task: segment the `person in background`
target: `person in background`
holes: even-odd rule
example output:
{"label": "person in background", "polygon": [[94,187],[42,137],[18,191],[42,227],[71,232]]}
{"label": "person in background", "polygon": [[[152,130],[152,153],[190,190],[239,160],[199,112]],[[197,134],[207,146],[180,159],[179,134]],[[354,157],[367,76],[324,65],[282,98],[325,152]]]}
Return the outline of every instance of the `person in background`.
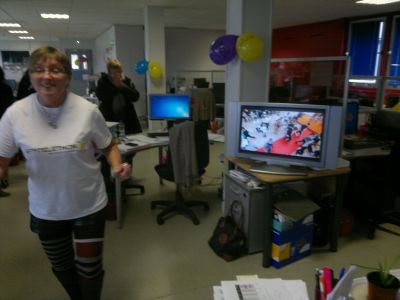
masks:
{"label": "person in background", "polygon": [[[123,123],[124,129],[124,134],[132,134],[141,133],[142,129],[133,103],[139,100],[140,95],[130,78],[124,75],[121,63],[116,59],[110,59],[107,63],[107,74],[102,72],[100,79],[98,80],[95,93],[100,102],[99,108],[106,120],[109,121]],[[115,186],[110,179],[110,170],[104,160],[104,156],[100,158],[101,168],[106,185],[107,191],[112,202],[115,197]],[[133,154],[124,157],[125,161],[132,164],[132,160],[135,154]],[[131,185],[133,184],[132,180],[124,182],[124,185]]]}
{"label": "person in background", "polygon": [[0,122],[0,178],[4,174],[13,155],[21,148],[26,160],[28,183],[30,219],[30,229],[37,234],[42,246],[50,261],[54,274],[72,299],[100,299],[104,274],[102,262],[102,253],[105,225],[105,207],[107,203],[107,197],[98,161],[94,158],[96,153],[102,152],[107,159],[117,178],[124,180],[130,176],[131,170],[129,165],[121,163],[121,156],[106,123],[97,106],[67,90],[71,77],[71,66],[66,55],[53,47],[46,46],[36,49],[31,55],[29,63],[29,72],[31,81],[36,93],[14,103],[6,112]]}
{"label": "person in background", "polygon": [[[106,121],[123,122],[125,126],[125,133],[130,134],[141,133],[142,129],[135,109],[133,103],[138,101],[140,95],[130,78],[126,77],[123,73],[122,64],[116,59],[112,59],[107,62],[107,74],[103,73],[98,81],[96,89],[96,95],[101,103],[100,104],[99,108],[103,115]],[[116,103],[123,99],[123,103]]]}
{"label": "person in background", "polygon": [[29,70],[26,70],[23,75],[18,85],[17,94],[16,99],[19,100],[24,98],[35,92],[35,91],[32,86],[29,75]]}
{"label": "person in background", "polygon": [[[12,88],[6,83],[5,78],[5,74],[2,68],[0,66],[0,120],[9,106],[14,102],[14,98]],[[9,184],[8,181],[8,171],[5,175],[4,173],[4,178],[0,180],[0,197],[5,197],[10,195],[10,194],[2,190],[3,188],[7,188]]]}

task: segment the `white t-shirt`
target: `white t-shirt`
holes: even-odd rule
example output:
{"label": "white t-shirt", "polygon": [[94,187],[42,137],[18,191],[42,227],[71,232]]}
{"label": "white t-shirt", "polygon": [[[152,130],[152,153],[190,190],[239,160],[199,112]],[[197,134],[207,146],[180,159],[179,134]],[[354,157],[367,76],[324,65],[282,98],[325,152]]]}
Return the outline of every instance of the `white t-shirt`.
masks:
{"label": "white t-shirt", "polygon": [[60,113],[57,119],[57,128],[50,127],[44,111],[39,107],[36,93],[12,104],[3,116],[0,122],[0,156],[12,157],[20,147],[26,159],[26,167],[28,172],[29,210],[36,217],[48,220],[63,220],[81,217],[98,211],[106,205],[107,197],[99,163],[95,158],[95,149],[105,149],[112,141],[112,136],[97,106],[82,98],[72,93],[68,93]]}

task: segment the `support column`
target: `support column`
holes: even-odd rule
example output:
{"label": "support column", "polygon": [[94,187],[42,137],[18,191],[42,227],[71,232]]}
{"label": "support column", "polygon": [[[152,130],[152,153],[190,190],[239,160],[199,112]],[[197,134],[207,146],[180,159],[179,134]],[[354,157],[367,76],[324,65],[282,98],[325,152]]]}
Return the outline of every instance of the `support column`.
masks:
{"label": "support column", "polygon": [[[145,43],[145,58],[148,62],[152,60],[160,64],[163,74],[160,78],[156,79],[151,78],[149,72],[146,73],[146,85],[147,95],[152,94],[162,94],[166,93],[166,81],[165,77],[166,72],[165,55],[165,40],[164,17],[164,10],[162,7],[146,6],[144,12],[145,21],[144,19]],[[157,121],[149,121],[149,130],[157,130],[167,126],[165,122]],[[147,99],[147,108],[148,104],[148,96]]]}
{"label": "support column", "polygon": [[271,49],[272,31],[272,0],[227,0],[227,19],[226,34],[233,34],[239,36],[243,33],[247,32],[255,34],[262,40],[264,47],[263,54],[258,60],[251,62],[247,62],[243,61],[238,57],[226,65],[225,82],[225,114],[224,118],[225,140],[225,153],[229,155],[232,151],[233,141],[228,140],[232,138],[239,138],[236,136],[237,129],[235,126],[236,122],[229,119],[239,117],[237,116],[230,116],[228,107],[230,101],[250,101],[257,102],[268,101],[269,89],[269,76]]}
{"label": "support column", "polygon": [[262,56],[256,61],[252,62],[245,62],[237,58],[226,66],[226,81],[227,101],[233,101],[237,100],[244,101],[264,101],[268,100],[269,75],[271,52],[272,28],[272,0],[227,0],[227,28],[226,33],[240,36],[240,34],[247,32],[252,33],[260,37],[263,43],[264,49]]}
{"label": "support column", "polygon": [[[269,89],[269,76],[272,34],[272,0],[227,0],[227,28],[226,33],[240,36],[243,33],[247,32],[252,33],[261,38],[264,46],[264,50],[262,55],[258,60],[251,62],[242,61],[239,57],[226,65],[225,92],[225,155],[232,155],[236,151],[235,147],[240,132],[237,111],[230,115],[229,102],[234,101],[244,101],[263,102],[268,101]],[[272,185],[268,185],[267,194],[268,207],[266,204],[266,216],[263,222],[263,243],[264,247],[263,252],[263,267],[270,267],[271,247],[271,236],[269,233],[272,229],[271,211],[272,207]]]}

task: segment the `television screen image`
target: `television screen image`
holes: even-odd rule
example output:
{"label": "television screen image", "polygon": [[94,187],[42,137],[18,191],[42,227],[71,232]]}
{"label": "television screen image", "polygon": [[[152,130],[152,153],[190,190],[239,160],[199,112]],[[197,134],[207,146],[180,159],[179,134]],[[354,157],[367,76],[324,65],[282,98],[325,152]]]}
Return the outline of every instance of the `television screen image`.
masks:
{"label": "television screen image", "polygon": [[190,118],[190,98],[188,95],[174,94],[149,94],[149,119],[154,120],[181,120]]}
{"label": "television screen image", "polygon": [[289,175],[298,175],[308,172],[306,168],[317,169],[334,169],[338,165],[341,142],[343,118],[342,106],[262,102],[247,102],[233,101],[228,103],[228,118],[225,135],[225,139],[227,146],[226,155],[254,160],[251,170],[255,171],[256,165],[259,172]]}
{"label": "television screen image", "polygon": [[242,106],[241,111],[241,130],[239,147],[239,151],[248,152],[268,153],[269,155],[284,156],[297,156],[307,159],[321,161],[321,153],[320,149],[323,136],[323,131],[325,111],[316,109],[310,110],[305,109],[297,110],[281,108],[272,108],[248,106]]}

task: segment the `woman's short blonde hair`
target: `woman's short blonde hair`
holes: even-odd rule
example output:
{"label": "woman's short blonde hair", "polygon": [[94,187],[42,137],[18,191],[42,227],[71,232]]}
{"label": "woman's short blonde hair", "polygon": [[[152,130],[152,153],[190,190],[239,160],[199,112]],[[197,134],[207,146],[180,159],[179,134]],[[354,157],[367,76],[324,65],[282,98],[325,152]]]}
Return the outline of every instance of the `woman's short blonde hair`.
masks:
{"label": "woman's short blonde hair", "polygon": [[122,66],[119,60],[115,59],[109,59],[107,62],[107,70],[109,74],[111,70],[111,69],[120,71],[121,73],[122,71]]}
{"label": "woman's short blonde hair", "polygon": [[61,64],[64,72],[66,74],[71,77],[72,72],[71,65],[69,60],[66,54],[55,48],[50,46],[45,46],[37,49],[33,51],[31,55],[29,61],[29,65],[28,67],[31,73],[35,66],[35,65],[39,63],[40,61],[45,60],[49,58],[54,58],[57,62]]}

